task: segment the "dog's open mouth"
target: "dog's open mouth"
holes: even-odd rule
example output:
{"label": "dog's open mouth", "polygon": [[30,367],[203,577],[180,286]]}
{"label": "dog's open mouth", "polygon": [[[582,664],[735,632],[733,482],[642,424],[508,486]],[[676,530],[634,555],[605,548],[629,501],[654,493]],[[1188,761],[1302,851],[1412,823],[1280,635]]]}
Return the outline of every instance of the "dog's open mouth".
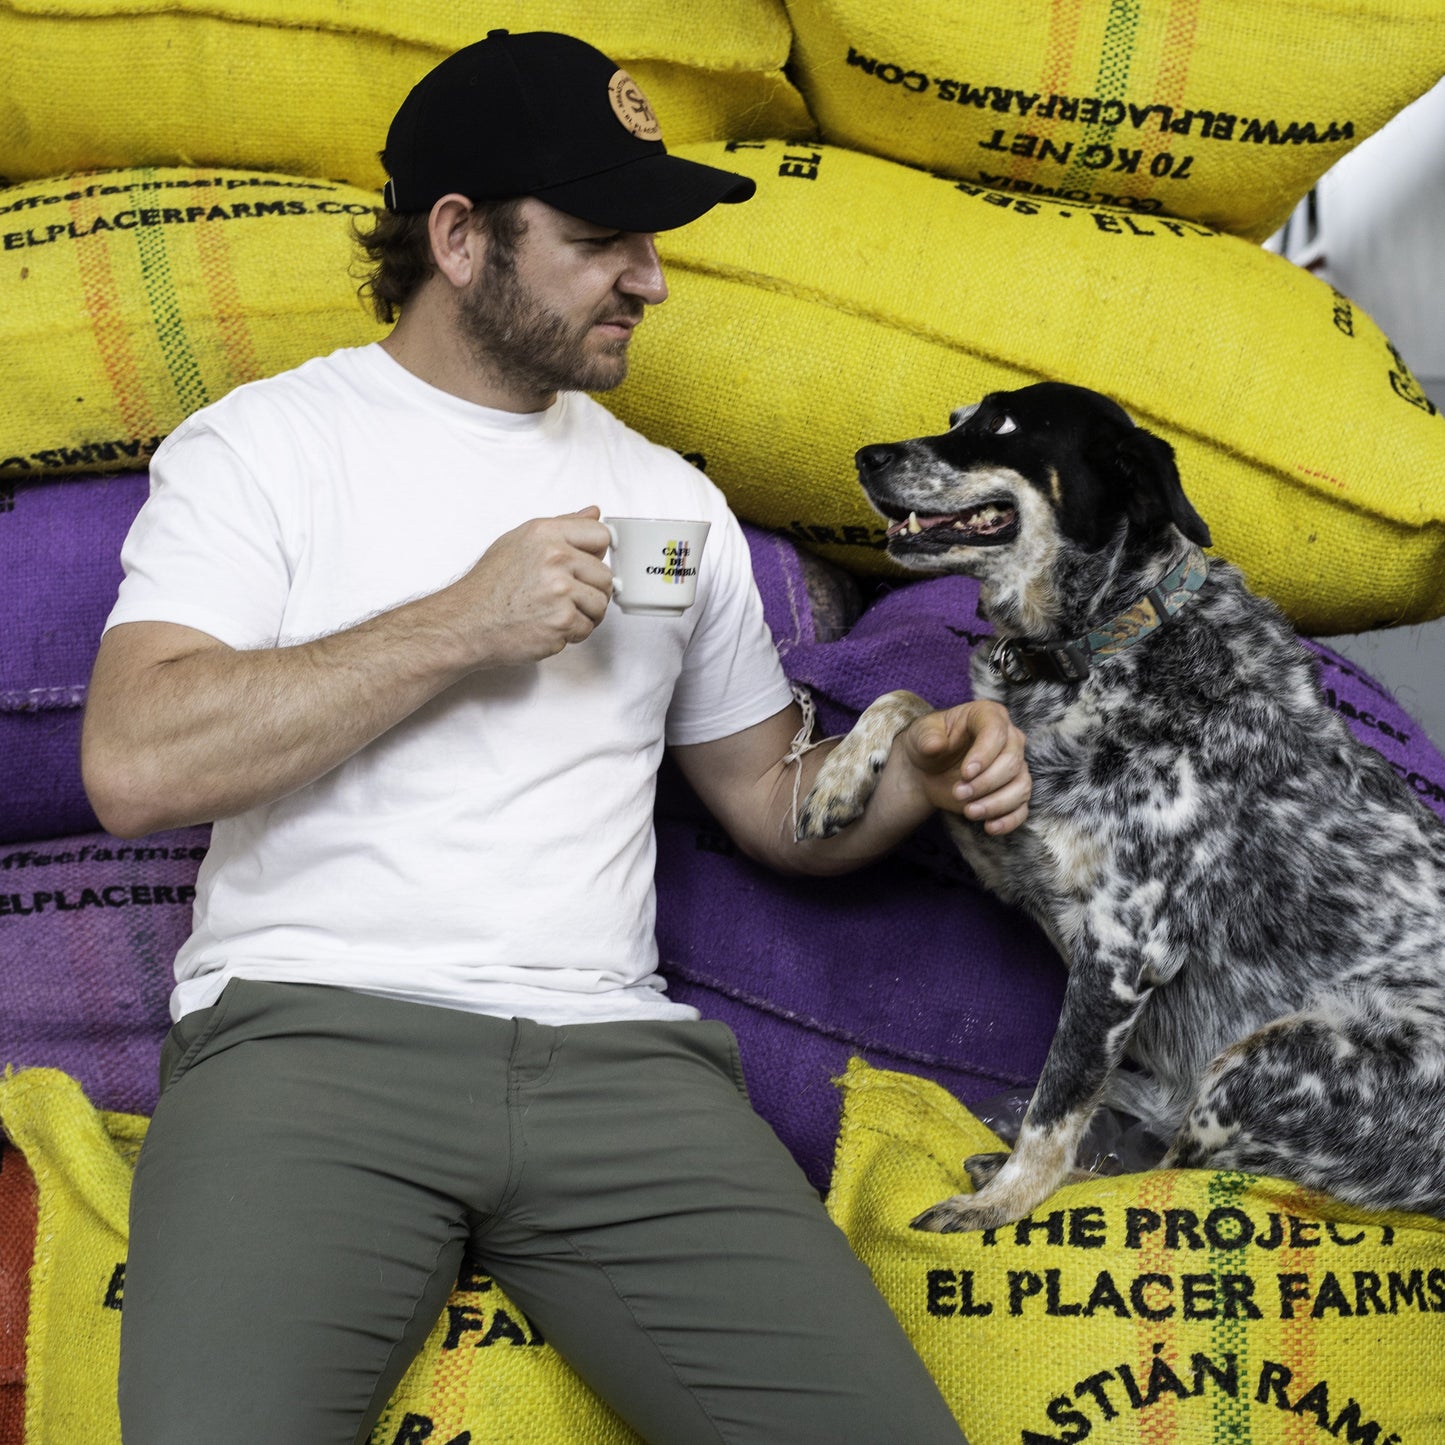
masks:
{"label": "dog's open mouth", "polygon": [[889,543],[940,549],[960,545],[984,546],[1001,544],[1012,540],[1018,533],[1018,516],[1015,507],[1007,500],[992,500],[955,513],[920,515],[915,511],[891,524],[886,533]]}

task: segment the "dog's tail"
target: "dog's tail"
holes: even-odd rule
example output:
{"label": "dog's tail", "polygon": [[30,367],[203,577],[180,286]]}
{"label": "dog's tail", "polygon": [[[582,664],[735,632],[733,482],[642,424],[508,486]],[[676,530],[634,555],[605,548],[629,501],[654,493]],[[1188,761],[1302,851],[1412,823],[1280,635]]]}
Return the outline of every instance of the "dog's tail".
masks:
{"label": "dog's tail", "polygon": [[1175,1091],[1148,1073],[1119,1069],[1112,1072],[1106,1083],[1101,1101],[1105,1105],[1135,1118],[1150,1132],[1166,1140],[1172,1140],[1188,1115],[1192,1095],[1186,1091]]}

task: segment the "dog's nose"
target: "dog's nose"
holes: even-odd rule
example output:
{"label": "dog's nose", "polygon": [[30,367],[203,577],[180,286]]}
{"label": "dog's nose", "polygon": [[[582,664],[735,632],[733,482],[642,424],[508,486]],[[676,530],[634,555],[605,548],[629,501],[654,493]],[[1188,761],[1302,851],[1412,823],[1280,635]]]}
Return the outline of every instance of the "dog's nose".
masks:
{"label": "dog's nose", "polygon": [[895,459],[895,448],[885,444],[874,444],[859,449],[855,455],[855,463],[860,473],[881,470]]}

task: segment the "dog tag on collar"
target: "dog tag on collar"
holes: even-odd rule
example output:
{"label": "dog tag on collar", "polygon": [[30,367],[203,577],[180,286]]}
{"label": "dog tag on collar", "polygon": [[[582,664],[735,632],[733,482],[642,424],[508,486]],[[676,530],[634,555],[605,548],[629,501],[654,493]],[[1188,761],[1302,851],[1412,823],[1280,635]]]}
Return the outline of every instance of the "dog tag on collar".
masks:
{"label": "dog tag on collar", "polygon": [[996,641],[989,654],[989,664],[993,671],[1008,682],[1021,684],[1032,680],[1033,672],[1025,663],[1015,642],[1011,639],[1001,638]]}

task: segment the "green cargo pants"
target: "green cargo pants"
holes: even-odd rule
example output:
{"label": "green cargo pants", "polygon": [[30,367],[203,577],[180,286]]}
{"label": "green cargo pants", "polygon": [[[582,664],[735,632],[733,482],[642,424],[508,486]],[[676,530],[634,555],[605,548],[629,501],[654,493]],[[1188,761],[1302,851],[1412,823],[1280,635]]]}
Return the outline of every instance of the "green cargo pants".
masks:
{"label": "green cargo pants", "polygon": [[233,981],[214,1007],[182,1018],[166,1043],[163,1090],[135,1175],[122,1329],[120,1407],[126,1445],[349,1445],[362,1441],[442,1309],[463,1264],[489,1272],[575,1370],[653,1445],[748,1442],[752,1445],[957,1445],[961,1432],[900,1327],[786,1150],[747,1103],[733,1034],[718,1022],[608,1022],[556,1028],[313,986]]}

